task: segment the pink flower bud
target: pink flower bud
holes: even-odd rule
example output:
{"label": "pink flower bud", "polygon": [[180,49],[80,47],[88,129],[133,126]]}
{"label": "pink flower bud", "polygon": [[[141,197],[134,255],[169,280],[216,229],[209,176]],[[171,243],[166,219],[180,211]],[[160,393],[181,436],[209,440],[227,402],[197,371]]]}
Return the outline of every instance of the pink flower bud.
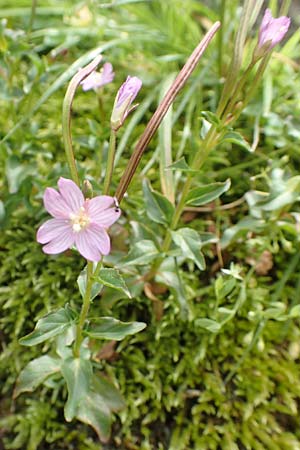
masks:
{"label": "pink flower bud", "polygon": [[139,78],[135,77],[128,76],[126,80],[122,85],[119,90],[116,97],[111,117],[111,126],[114,131],[117,131],[123,124],[125,120],[128,115],[136,106],[130,106],[136,97],[142,85],[142,82]]}
{"label": "pink flower bud", "polygon": [[290,17],[282,16],[278,18],[273,18],[270,9],[266,9],[260,28],[259,33],[259,37],[257,47],[255,53],[256,58],[262,57],[265,53],[271,50],[276,45],[281,42],[288,30],[291,22]]}

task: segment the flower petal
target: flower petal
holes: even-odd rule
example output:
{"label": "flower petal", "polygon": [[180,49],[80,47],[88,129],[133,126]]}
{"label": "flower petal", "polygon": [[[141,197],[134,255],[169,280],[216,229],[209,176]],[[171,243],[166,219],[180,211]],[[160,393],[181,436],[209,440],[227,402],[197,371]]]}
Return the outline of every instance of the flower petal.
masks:
{"label": "flower petal", "polygon": [[75,243],[78,250],[80,254],[90,261],[97,262],[101,259],[102,255],[107,255],[110,251],[110,239],[106,231],[101,227],[95,224],[91,224],[88,228],[75,235]]}
{"label": "flower petal", "polygon": [[120,216],[121,212],[119,208],[115,207],[113,197],[107,196],[98,196],[86,202],[87,211],[92,223],[95,223],[102,227],[106,228],[110,226],[117,221]]}
{"label": "flower petal", "polygon": [[61,177],[59,178],[58,184],[59,190],[62,197],[66,203],[73,213],[77,213],[81,206],[83,206],[84,201],[84,197],[81,191],[75,182],[72,181],[72,180]]}
{"label": "flower petal", "polygon": [[48,254],[56,254],[64,252],[66,250],[71,247],[74,243],[75,239],[73,231],[68,228],[63,231],[49,242],[48,244],[43,247],[43,251]]}
{"label": "flower petal", "polygon": [[40,226],[37,232],[37,242],[42,243],[40,244],[45,244],[49,242],[54,239],[58,238],[62,233],[71,232],[72,234],[72,229],[70,223],[64,219],[58,219],[54,218],[56,219],[50,219]]}
{"label": "flower petal", "polygon": [[62,197],[55,189],[51,188],[46,188],[43,198],[44,204],[45,209],[54,217],[58,219],[67,219],[72,211],[72,210]]}

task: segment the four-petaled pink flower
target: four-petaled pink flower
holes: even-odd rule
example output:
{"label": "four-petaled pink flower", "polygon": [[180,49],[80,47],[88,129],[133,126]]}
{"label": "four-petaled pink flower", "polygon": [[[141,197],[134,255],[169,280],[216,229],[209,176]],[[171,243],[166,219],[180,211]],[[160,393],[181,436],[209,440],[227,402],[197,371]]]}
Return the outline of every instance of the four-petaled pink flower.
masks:
{"label": "four-petaled pink flower", "polygon": [[128,76],[126,80],[122,85],[119,90],[116,97],[111,117],[111,126],[114,131],[117,131],[123,124],[125,120],[128,115],[136,106],[130,107],[132,103],[136,97],[142,85],[142,82],[139,78],[135,77]]}
{"label": "four-petaled pink flower", "polygon": [[89,75],[81,82],[82,88],[85,91],[92,89],[97,89],[104,85],[109,83],[113,81],[115,75],[113,71],[113,67],[111,63],[108,62],[103,65],[102,69],[98,72],[94,71]]}
{"label": "four-petaled pink flower", "polygon": [[267,52],[271,50],[276,45],[281,42],[288,30],[291,22],[290,17],[282,16],[278,18],[273,18],[270,9],[266,9],[260,28],[259,32],[259,36],[258,43],[256,51],[257,56],[261,57]]}
{"label": "four-petaled pink flower", "polygon": [[101,259],[102,255],[107,255],[110,251],[110,239],[106,230],[120,217],[120,210],[115,204],[114,198],[106,195],[97,196],[91,199],[85,199],[79,187],[71,180],[61,177],[58,182],[59,192],[51,188],[47,188],[44,194],[44,205],[46,210],[54,217],[42,224],[37,233],[37,241],[42,244],[46,244],[43,248],[44,252],[50,254],[57,254],[63,252],[74,245],[82,256],[90,261],[97,262]]}

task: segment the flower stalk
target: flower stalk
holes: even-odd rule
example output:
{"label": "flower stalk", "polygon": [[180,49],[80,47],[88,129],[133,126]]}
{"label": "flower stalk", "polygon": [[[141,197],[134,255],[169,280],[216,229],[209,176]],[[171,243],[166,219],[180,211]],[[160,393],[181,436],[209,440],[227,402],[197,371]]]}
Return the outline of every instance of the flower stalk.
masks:
{"label": "flower stalk", "polygon": [[104,195],[108,195],[109,193],[112,176],[114,165],[115,156],[116,148],[116,131],[112,129],[111,130],[109,146],[107,161],[105,176],[104,180],[103,193]]}
{"label": "flower stalk", "polygon": [[91,300],[91,294],[93,283],[93,263],[88,261],[87,265],[87,269],[86,278],[87,276],[86,284],[86,288],[83,300],[83,302],[79,318],[76,329],[76,335],[73,352],[75,357],[79,357],[80,351],[80,347],[83,340],[83,330],[90,306]]}
{"label": "flower stalk", "polygon": [[96,69],[102,58],[99,54],[93,61],[84,68],[79,70],[74,76],[71,80],[67,89],[64,99],[63,103],[62,116],[62,128],[63,140],[65,149],[66,157],[70,172],[72,180],[79,186],[80,183],[77,169],[75,159],[72,143],[71,128],[71,114],[72,106],[76,90],[78,86],[82,81],[85,78]]}

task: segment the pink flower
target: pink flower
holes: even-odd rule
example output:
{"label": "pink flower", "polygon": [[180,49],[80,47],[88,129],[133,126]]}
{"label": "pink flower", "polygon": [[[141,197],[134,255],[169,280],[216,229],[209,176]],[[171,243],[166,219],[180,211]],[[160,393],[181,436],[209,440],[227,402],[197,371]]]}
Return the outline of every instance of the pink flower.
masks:
{"label": "pink flower", "polygon": [[136,106],[130,107],[132,103],[136,97],[142,85],[142,82],[139,78],[135,77],[128,76],[126,80],[122,85],[119,90],[116,97],[111,117],[111,125],[113,130],[118,130],[123,124],[125,120],[128,115]]}
{"label": "pink flower", "polygon": [[59,192],[51,188],[47,188],[44,194],[44,204],[45,208],[54,218],[47,221],[38,229],[37,236],[37,241],[42,244],[47,244],[43,246],[43,251],[48,254],[57,254],[63,252],[74,245],[82,256],[90,261],[97,262],[101,259],[102,255],[107,255],[110,251],[110,239],[106,230],[118,219],[121,213],[119,209],[115,204],[113,197],[104,195],[95,197],[91,199],[85,199],[79,187],[71,180],[61,177],[58,182]]}
{"label": "pink flower", "polygon": [[258,49],[262,49],[264,47],[265,51],[269,51],[283,39],[289,28],[291,20],[287,16],[282,16],[278,18],[273,18],[270,9],[266,9],[261,25],[259,32]]}
{"label": "pink flower", "polygon": [[113,67],[111,63],[108,62],[104,64],[102,69],[98,72],[94,71],[81,82],[82,88],[85,91],[92,89],[96,89],[100,87],[113,81],[115,75],[113,71]]}

